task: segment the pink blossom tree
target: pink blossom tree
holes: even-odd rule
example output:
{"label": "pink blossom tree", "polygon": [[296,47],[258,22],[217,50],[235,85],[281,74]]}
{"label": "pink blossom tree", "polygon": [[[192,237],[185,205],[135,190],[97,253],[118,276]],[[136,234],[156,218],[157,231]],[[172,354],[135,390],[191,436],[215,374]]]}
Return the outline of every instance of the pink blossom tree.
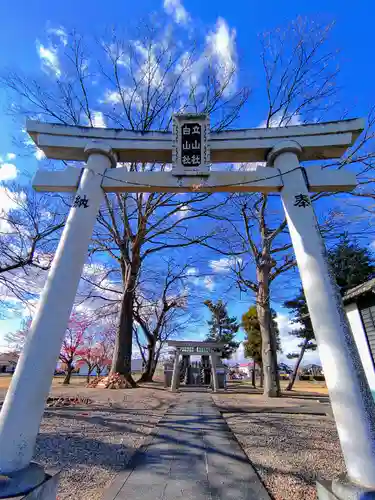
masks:
{"label": "pink blossom tree", "polygon": [[88,384],[90,381],[90,375],[94,370],[97,364],[97,342],[95,334],[93,331],[88,331],[84,337],[84,344],[76,353],[79,358],[83,363],[87,365],[87,370],[88,368],[86,379]]}
{"label": "pink blossom tree", "polygon": [[97,375],[100,376],[106,366],[111,364],[115,344],[116,334],[116,326],[113,324],[107,324],[102,330],[99,336],[98,341],[96,348],[96,367]]}
{"label": "pink blossom tree", "polygon": [[[113,352],[115,341],[116,329],[114,325],[110,324],[104,324],[100,333],[99,333],[94,330],[89,330],[84,334],[83,345],[76,353],[80,360],[87,365],[88,370],[87,377],[87,383],[89,383],[91,374],[95,369],[97,375],[100,376],[106,366],[111,364],[111,359]],[[94,324],[92,320],[91,325]]]}
{"label": "pink blossom tree", "polygon": [[71,375],[75,366],[75,362],[79,360],[81,356],[81,352],[84,347],[85,338],[92,324],[92,320],[86,316],[77,313],[73,313],[70,318],[64,339],[62,345],[59,358],[65,365],[66,369],[66,375],[63,384],[70,384]]}

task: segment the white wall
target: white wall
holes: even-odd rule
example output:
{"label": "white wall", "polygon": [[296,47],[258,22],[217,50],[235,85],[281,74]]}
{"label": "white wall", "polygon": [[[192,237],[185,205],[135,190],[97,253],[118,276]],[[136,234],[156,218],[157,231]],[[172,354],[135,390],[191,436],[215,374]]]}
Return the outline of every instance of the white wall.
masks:
{"label": "white wall", "polygon": [[356,304],[352,303],[353,304],[346,305],[345,308],[346,314],[350,324],[352,332],[358,348],[360,356],[367,378],[371,391],[375,391],[375,373],[374,366],[368,344],[366,334],[364,330],[360,313]]}

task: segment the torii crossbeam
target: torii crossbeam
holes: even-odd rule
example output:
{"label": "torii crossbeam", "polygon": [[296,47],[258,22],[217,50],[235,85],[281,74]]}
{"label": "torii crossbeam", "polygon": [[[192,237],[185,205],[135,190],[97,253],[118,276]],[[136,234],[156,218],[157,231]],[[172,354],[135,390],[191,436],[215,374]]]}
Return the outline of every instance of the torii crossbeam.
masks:
{"label": "torii crossbeam", "polygon": [[[300,160],[307,161],[341,157],[349,146],[353,144],[363,128],[363,119],[354,119],[327,123],[266,129],[255,129],[227,131],[210,134],[209,145],[212,163],[229,162],[253,162],[264,161],[271,149],[285,139],[296,141],[302,149]],[[37,145],[49,158],[76,161],[84,161],[86,157],[85,149],[87,145],[103,143],[110,147],[119,162],[172,162],[172,134],[159,132],[138,133],[114,129],[102,129],[59,125],[28,121],[27,130]],[[211,171],[209,175],[199,176],[199,174],[178,176],[169,171],[130,172],[126,167],[107,170],[103,175],[102,187],[105,192],[185,192],[189,191],[204,192],[276,192],[281,190],[284,184],[281,173],[272,167],[255,166],[249,171]],[[335,170],[323,169],[318,165],[310,165],[306,170],[309,192],[330,191],[349,191],[357,185],[354,173],[344,170]],[[63,192],[76,191],[82,174],[82,169],[75,167],[69,167],[62,171],[52,172],[40,169],[34,177],[33,186],[37,191],[56,191]]]}

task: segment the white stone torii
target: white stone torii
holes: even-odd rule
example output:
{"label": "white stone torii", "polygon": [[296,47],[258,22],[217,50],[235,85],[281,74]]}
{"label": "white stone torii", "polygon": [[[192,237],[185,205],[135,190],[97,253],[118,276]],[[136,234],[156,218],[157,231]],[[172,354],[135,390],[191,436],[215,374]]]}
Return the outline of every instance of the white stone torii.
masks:
{"label": "white stone torii", "polygon": [[212,172],[204,176],[177,176],[172,172],[133,173],[124,168],[114,168],[118,162],[171,162],[172,137],[169,133],[152,132],[141,134],[119,130],[54,125],[28,121],[27,130],[36,144],[48,158],[87,162],[85,167],[58,172],[38,171],[32,185],[39,191],[76,191],[77,196],[71,209],[26,342],[0,414],[0,474],[13,473],[29,466],[60,348],[75,297],[97,214],[104,196],[103,191],[245,191],[280,192],[318,346],[349,479],[357,485],[375,489],[375,407],[345,315],[337,288],[329,273],[324,246],[309,197],[309,191],[348,191],[356,186],[355,174],[343,170],[331,171],[312,166],[301,169],[300,162],[341,157],[365,127],[362,120],[355,119],[329,123],[266,129],[237,130],[210,134],[211,162],[254,162],[267,160],[268,166],[245,172]]}

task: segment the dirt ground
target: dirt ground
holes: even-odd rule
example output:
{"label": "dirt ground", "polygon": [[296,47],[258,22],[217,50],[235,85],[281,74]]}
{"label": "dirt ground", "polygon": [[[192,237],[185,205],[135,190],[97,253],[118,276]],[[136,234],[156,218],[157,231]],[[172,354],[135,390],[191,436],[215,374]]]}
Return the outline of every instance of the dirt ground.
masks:
{"label": "dirt ground", "polygon": [[[247,383],[239,382],[229,383],[227,392],[211,396],[218,407],[272,496],[274,500],[315,500],[315,482],[317,478],[330,479],[345,471],[344,464],[325,386],[321,383],[303,382],[298,381],[293,391],[284,393],[282,398],[264,399],[259,389],[253,389]],[[79,500],[99,500],[103,490],[153,429],[168,407],[178,396],[163,388],[162,382],[146,384],[137,389],[119,390],[87,389],[85,377],[73,377],[71,385],[63,386],[63,377],[54,377],[50,396],[79,396],[92,399],[92,404],[84,408],[47,408],[42,422],[34,459],[48,468],[63,469],[59,498],[65,500],[72,498]],[[0,376],[0,400],[4,396],[11,380],[11,376]]]}
{"label": "dirt ground", "polygon": [[331,479],[346,471],[328,398],[323,396],[317,397],[306,391],[298,396],[266,400],[260,394],[240,394],[230,393],[213,395],[213,399],[270,493],[274,500],[316,500],[315,482],[318,478]]}
{"label": "dirt ground", "polygon": [[101,500],[105,489],[113,480],[117,472],[124,469],[134,453],[143,443],[162,417],[172,401],[178,396],[162,389],[158,385],[127,390],[86,389],[82,387],[62,386],[52,387],[51,396],[83,396],[92,400],[91,404],[69,407],[58,407],[46,408],[37,440],[34,460],[44,466],[46,470],[61,470],[61,476],[58,495],[59,500]]}
{"label": "dirt ground", "polygon": [[[293,389],[290,393],[292,394],[296,392],[314,392],[327,395],[328,391],[324,382],[302,381],[296,381]],[[83,387],[86,383],[86,376],[72,376],[71,387]],[[11,380],[11,375],[0,375],[0,389],[7,389]],[[240,382],[230,382],[229,387],[242,387],[251,388],[250,382],[246,381]],[[53,387],[62,386],[63,376],[53,377]],[[281,380],[281,386],[284,391],[288,383],[286,380]],[[162,375],[156,378],[160,383],[163,379]]]}

